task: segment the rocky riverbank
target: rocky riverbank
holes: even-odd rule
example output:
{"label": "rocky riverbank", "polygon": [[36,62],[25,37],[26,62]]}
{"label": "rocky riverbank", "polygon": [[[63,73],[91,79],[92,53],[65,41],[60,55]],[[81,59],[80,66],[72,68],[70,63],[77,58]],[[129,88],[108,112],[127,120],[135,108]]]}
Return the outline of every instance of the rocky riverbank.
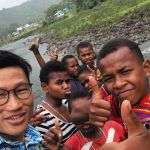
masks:
{"label": "rocky riverbank", "polygon": [[100,26],[93,27],[81,32],[80,33],[68,38],[61,40],[63,39],[58,39],[49,33],[46,34],[42,36],[42,42],[48,43],[50,48],[53,48],[54,44],[62,53],[63,54],[75,54],[75,48],[78,43],[85,40],[90,42],[94,45],[95,49],[95,50],[99,50],[103,44],[104,43],[110,39],[115,38],[121,37],[128,38],[137,42],[140,44],[141,44],[146,41],[150,40],[150,10],[148,7],[147,9],[141,10],[132,14],[126,16],[116,23],[108,27],[102,26],[104,27],[98,27]]}

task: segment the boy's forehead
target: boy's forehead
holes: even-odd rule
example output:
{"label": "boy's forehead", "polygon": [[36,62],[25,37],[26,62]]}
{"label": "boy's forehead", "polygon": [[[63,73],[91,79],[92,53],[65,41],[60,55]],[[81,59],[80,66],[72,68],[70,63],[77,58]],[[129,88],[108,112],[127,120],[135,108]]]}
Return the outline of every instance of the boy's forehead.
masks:
{"label": "boy's forehead", "polygon": [[68,64],[74,62],[72,63],[77,62],[77,59],[73,57],[72,58],[68,58],[67,61]]}
{"label": "boy's forehead", "polygon": [[99,69],[103,69],[105,65],[106,66],[111,67],[110,65],[113,65],[115,62],[115,64],[119,63],[123,63],[124,64],[130,61],[131,62],[139,62],[139,60],[136,55],[137,54],[135,54],[127,47],[123,47],[119,48],[119,49],[108,54],[98,62],[98,67]]}
{"label": "boy's forehead", "polygon": [[69,76],[66,71],[61,71],[63,72],[53,72],[49,74],[50,79],[58,79],[69,78]]}
{"label": "boy's forehead", "polygon": [[93,49],[92,49],[89,47],[82,47],[84,48],[79,48],[79,53],[94,52]]}

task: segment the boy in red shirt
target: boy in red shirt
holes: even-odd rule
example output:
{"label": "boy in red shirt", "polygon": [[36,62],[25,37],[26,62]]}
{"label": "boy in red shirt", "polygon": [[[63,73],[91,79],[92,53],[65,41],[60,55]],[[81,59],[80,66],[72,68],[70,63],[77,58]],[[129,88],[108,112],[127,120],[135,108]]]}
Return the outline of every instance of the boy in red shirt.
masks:
{"label": "boy in red shirt", "polygon": [[90,94],[81,92],[79,92],[72,95],[69,105],[70,111],[70,117],[72,122],[77,125],[78,131],[73,136],[69,138],[65,144],[65,147],[69,149],[70,150],[96,150],[100,149],[100,147],[106,143],[107,143],[114,142],[112,141],[118,142],[124,139],[124,131],[122,126],[116,122],[114,121],[108,121],[104,124],[103,128],[99,128],[93,125],[89,122],[89,111],[91,96]]}
{"label": "boy in red shirt", "polygon": [[[139,48],[137,43],[134,42],[127,39],[114,39],[105,44],[102,48],[98,55],[97,62],[97,66],[100,70],[102,74],[102,79],[105,85],[110,92],[115,94],[119,99],[118,104],[119,108],[121,105],[122,101],[127,100],[129,100],[132,106],[133,110],[137,115],[138,117],[149,130],[150,122],[150,87],[149,83],[150,69],[150,62],[149,60],[145,60]],[[91,121],[98,125],[104,123],[104,121],[100,119],[102,116],[100,112],[101,110],[102,109],[110,112],[110,106],[101,104],[104,100],[93,99],[90,110]],[[110,116],[105,114],[106,115],[102,117],[108,117]]]}

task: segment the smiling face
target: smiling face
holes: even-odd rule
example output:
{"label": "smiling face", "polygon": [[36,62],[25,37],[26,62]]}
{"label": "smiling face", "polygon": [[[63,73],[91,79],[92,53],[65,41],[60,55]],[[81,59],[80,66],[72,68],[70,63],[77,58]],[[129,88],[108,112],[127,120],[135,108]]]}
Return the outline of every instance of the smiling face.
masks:
{"label": "smiling face", "polygon": [[65,72],[56,72],[50,73],[49,78],[49,79],[48,83],[43,86],[45,86],[44,89],[46,93],[49,93],[49,96],[55,99],[59,99],[61,100],[71,93],[70,79],[67,73],[68,72],[63,71]]}
{"label": "smiling face", "polygon": [[139,60],[135,54],[130,51],[128,47],[122,47],[117,50],[107,55],[98,62],[98,65],[101,71],[106,87],[112,92],[117,95],[122,99],[120,100],[126,100],[124,99],[130,100],[130,101],[132,105],[136,104],[139,100],[148,94],[149,92],[148,78],[150,70],[150,65],[149,61],[143,63]]}
{"label": "smiling face", "polygon": [[[7,102],[6,104],[0,105],[0,133],[6,134],[12,136],[14,136],[17,140],[21,140],[23,138],[24,134],[24,132],[27,126],[30,119],[32,113],[33,101],[33,95],[31,94],[28,98],[23,100],[19,99],[13,94],[11,93]],[[0,69],[0,89],[3,89],[8,91],[14,89],[19,86],[24,84],[29,83],[29,82],[25,74],[21,68],[17,67],[8,67],[6,68]],[[18,90],[26,90],[21,88],[21,89]]]}
{"label": "smiling face", "polygon": [[78,56],[82,63],[90,66],[93,65],[94,65],[95,56],[95,52],[91,49],[88,47],[84,47],[86,48],[80,48],[79,51],[79,56]]}

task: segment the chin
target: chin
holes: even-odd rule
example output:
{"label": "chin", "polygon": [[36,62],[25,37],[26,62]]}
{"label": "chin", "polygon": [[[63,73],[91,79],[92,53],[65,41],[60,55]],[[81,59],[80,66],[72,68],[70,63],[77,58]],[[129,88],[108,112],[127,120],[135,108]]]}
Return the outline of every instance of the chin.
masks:
{"label": "chin", "polygon": [[13,137],[17,140],[22,140],[23,136],[24,136],[24,132],[25,132],[27,126],[20,126],[22,127],[18,127],[11,129],[8,128],[5,133],[5,131],[2,132],[2,133],[7,135],[11,137],[12,139]]}
{"label": "chin", "polygon": [[25,121],[20,124],[16,125],[5,124],[5,128],[2,129],[4,134],[5,134],[16,137],[23,135],[24,135],[24,133],[28,125],[28,121]]}

